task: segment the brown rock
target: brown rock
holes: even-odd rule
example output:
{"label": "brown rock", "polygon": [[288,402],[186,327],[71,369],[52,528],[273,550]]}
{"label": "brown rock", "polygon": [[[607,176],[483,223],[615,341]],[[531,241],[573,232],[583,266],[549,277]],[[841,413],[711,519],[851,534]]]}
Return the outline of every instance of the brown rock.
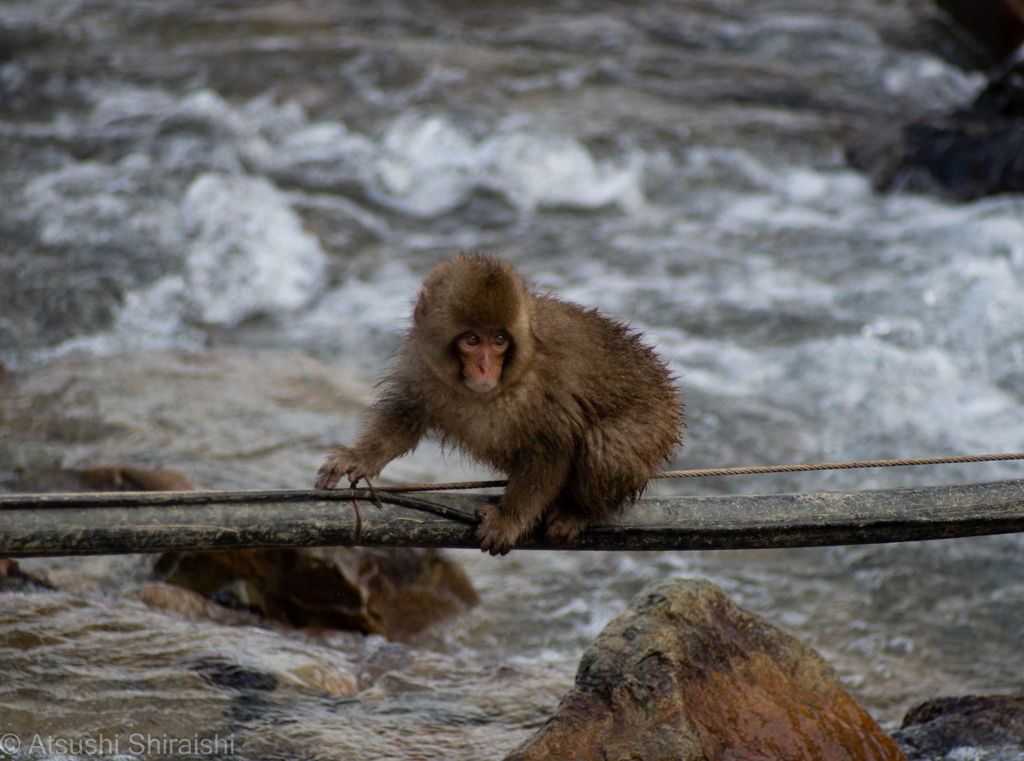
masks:
{"label": "brown rock", "polygon": [[174,470],[128,466],[108,466],[79,470],[78,474],[85,486],[100,491],[191,491],[195,488],[182,474]]}
{"label": "brown rock", "polygon": [[0,557],[0,592],[7,591],[19,591],[47,589],[54,589],[53,585],[31,573],[22,570],[14,559],[4,557]]}
{"label": "brown rock", "polygon": [[763,620],[736,607],[722,590],[709,582],[672,579],[653,585],[638,596],[629,609],[611,622],[581,659],[575,686],[543,729],[507,758],[511,760],[567,759],[613,761],[632,759],[685,761],[701,759],[706,761],[750,759],[837,760],[905,759],[896,744],[844,690],[834,672],[817,653]]}
{"label": "brown rock", "polygon": [[247,550],[243,551],[168,553],[159,558],[155,568],[170,583],[185,587],[228,606],[249,611],[292,626],[334,628],[381,634],[393,640],[407,640],[430,624],[479,603],[479,597],[462,568],[431,549],[333,548]]}
{"label": "brown rock", "polygon": [[17,474],[13,478],[2,483],[2,490],[25,493],[41,493],[95,491],[103,492],[114,491],[190,491],[195,489],[182,473],[169,469],[128,466],[105,466],[82,469],[43,468]]}
{"label": "brown rock", "polygon": [[152,610],[173,613],[190,620],[209,620],[224,624],[252,625],[257,620],[250,614],[228,609],[209,600],[197,593],[179,586],[156,582],[144,585],[133,591],[130,595],[144,604]]}

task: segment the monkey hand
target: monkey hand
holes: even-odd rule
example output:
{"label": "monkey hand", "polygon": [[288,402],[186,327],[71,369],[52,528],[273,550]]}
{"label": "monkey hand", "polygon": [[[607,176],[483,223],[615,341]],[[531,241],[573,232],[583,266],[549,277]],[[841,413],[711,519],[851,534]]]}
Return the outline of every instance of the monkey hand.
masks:
{"label": "monkey hand", "polygon": [[489,552],[492,556],[507,555],[512,548],[522,532],[519,528],[506,519],[504,521],[501,513],[496,506],[479,507],[475,514],[481,519],[481,523],[477,531],[477,535],[482,551]]}
{"label": "monkey hand", "polygon": [[319,470],[314,488],[318,489],[331,490],[335,488],[343,477],[347,477],[351,485],[355,485],[360,479],[373,475],[354,449],[342,445],[333,450],[324,464]]}

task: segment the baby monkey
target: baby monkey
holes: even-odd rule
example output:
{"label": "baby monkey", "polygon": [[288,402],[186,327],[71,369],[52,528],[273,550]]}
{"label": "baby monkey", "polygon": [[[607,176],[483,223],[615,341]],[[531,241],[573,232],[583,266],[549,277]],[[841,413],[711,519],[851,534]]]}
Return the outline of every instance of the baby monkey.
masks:
{"label": "baby monkey", "polygon": [[544,516],[549,543],[568,547],[592,520],[614,513],[625,503],[636,499],[662,461],[672,459],[682,443],[684,420],[681,398],[666,367],[633,330],[596,312],[535,291],[509,263],[492,257],[464,253],[438,264],[424,281],[413,314],[413,323],[400,349],[394,371],[385,379],[353,447],[337,446],[318,473],[316,489],[333,489],[343,477],[352,483],[377,476],[388,462],[412,450],[430,429],[474,458],[506,474],[509,482],[498,505],[479,509],[478,537],[482,550],[503,555]]}

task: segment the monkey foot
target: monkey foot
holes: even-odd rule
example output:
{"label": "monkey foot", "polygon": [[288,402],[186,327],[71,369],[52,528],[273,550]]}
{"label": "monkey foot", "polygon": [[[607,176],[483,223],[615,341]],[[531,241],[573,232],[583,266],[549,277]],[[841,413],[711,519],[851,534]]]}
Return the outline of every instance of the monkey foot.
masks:
{"label": "monkey foot", "polygon": [[588,525],[588,520],[578,516],[560,513],[548,519],[545,537],[548,542],[554,546],[562,548],[570,546]]}

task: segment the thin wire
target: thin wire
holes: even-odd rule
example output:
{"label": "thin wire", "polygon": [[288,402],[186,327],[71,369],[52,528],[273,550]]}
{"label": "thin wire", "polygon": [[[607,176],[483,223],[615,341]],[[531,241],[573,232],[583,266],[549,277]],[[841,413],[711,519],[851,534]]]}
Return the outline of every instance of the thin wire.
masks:
{"label": "thin wire", "polygon": [[[653,475],[652,479],[745,475],[867,468],[966,463],[1017,460],[1024,460],[1024,452],[1004,454],[971,455],[959,456],[824,463],[690,470],[661,472]],[[506,480],[375,487],[378,492],[397,493],[501,487],[508,485]]]}
{"label": "thin wire", "polygon": [[1024,452],[1004,454],[973,455],[926,458],[898,459],[789,465],[674,471],[655,474],[652,478],[679,478],[713,476],[745,475],[775,473],[850,469],[880,467],[890,467],[1014,460],[1024,459]]}
{"label": "thin wire", "polygon": [[[361,534],[362,522],[357,498],[352,497],[351,503],[354,513],[355,525],[351,544],[343,545],[346,549],[356,547],[361,538]],[[373,502],[378,509],[383,509],[383,505],[369,477],[364,477],[369,492]]]}

